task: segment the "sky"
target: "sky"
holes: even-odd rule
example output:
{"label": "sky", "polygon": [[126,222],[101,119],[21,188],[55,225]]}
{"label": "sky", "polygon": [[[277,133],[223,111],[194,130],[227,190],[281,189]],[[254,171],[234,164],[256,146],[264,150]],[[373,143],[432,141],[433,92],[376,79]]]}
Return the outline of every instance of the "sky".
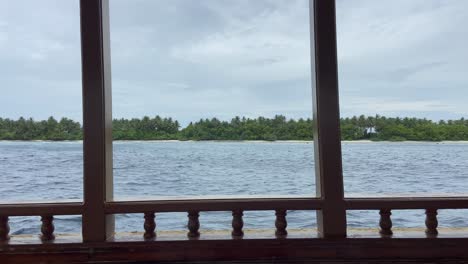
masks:
{"label": "sky", "polygon": [[[217,117],[226,121],[237,115],[252,117],[282,114],[292,118],[312,117],[310,57],[308,0],[110,0],[113,112],[115,118],[127,118],[158,115],[175,118],[183,124],[203,118]],[[435,120],[468,117],[468,26],[468,0],[337,0],[338,59],[341,111],[343,117],[363,114],[367,115],[406,116],[424,117]],[[71,118],[82,121],[79,16],[79,0],[0,0],[0,118],[32,117],[38,120],[51,116]]]}

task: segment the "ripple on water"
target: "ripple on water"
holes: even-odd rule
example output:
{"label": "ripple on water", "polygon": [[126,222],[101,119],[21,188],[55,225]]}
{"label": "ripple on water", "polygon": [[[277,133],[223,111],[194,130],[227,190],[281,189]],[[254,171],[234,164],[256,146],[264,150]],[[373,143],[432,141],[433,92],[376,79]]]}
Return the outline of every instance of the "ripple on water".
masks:
{"label": "ripple on water", "polygon": [[[167,196],[228,195],[310,195],[316,190],[313,163],[313,149],[309,143],[272,143],[266,144],[195,142],[116,142],[114,146],[114,180],[116,197]],[[381,142],[365,144],[343,143],[343,162],[345,189],[347,195],[356,194],[367,196],[394,194],[431,193],[457,195],[466,193],[468,189],[468,144],[452,144],[438,145],[434,143],[411,144],[407,145]],[[0,143],[0,171],[8,176],[0,178],[0,201],[24,199],[31,200],[82,199],[82,143],[65,144],[58,142],[38,143],[32,142]],[[348,217],[350,227],[375,226],[379,218],[378,211],[354,213]],[[468,226],[467,214],[453,210],[439,213],[440,226]],[[183,229],[187,221],[187,214],[157,215],[163,229]],[[202,228],[229,228],[232,217],[228,214],[207,214],[202,223]],[[127,231],[142,230],[142,214],[131,214],[117,218],[119,229]],[[273,226],[274,214],[254,214],[246,218],[250,227]],[[288,214],[289,225],[298,227],[316,223],[309,214],[292,212]],[[401,216],[395,215],[395,223],[399,225],[420,225],[424,223],[424,215],[408,213]],[[78,217],[71,220],[57,220],[58,229],[80,231],[81,223]],[[38,219],[22,222],[12,217],[12,226],[29,226],[38,227],[40,223]],[[32,232],[35,228],[23,229],[15,227],[16,232]]]}

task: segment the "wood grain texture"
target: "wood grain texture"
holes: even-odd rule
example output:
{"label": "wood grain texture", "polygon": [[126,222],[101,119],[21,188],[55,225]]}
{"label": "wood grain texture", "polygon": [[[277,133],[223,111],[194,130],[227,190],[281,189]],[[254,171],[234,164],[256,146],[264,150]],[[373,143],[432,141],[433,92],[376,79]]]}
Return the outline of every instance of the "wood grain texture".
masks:
{"label": "wood grain texture", "polygon": [[77,263],[115,261],[185,261],[189,260],[198,261],[244,261],[263,260],[269,261],[276,260],[278,264],[282,258],[291,261],[300,261],[306,259],[328,261],[336,260],[357,261],[364,259],[377,259],[381,261],[387,259],[426,259],[434,260],[448,258],[460,261],[468,261],[468,239],[445,239],[441,238],[429,239],[404,239],[356,238],[354,239],[292,239],[280,240],[276,239],[236,240],[214,240],[151,242],[116,242],[73,244],[16,245],[0,246],[0,258],[2,263],[57,263],[72,262]]}
{"label": "wood grain texture", "polygon": [[105,209],[107,214],[134,213],[143,213],[148,211],[163,212],[187,212],[188,210],[203,211],[228,211],[241,210],[245,211],[260,210],[274,210],[278,209],[295,210],[316,210],[321,208],[323,200],[316,198],[241,198],[235,199],[191,199],[169,200],[139,201],[127,201],[109,202],[105,203]]}
{"label": "wood grain texture", "polygon": [[0,216],[0,242],[4,242],[9,240],[10,237],[9,236],[10,229],[9,224],[9,217],[7,216]]}
{"label": "wood grain texture", "polygon": [[156,230],[156,224],[155,217],[156,217],[154,212],[148,212],[144,214],[144,228],[145,232],[144,235],[144,239],[148,241],[150,240],[154,240],[154,239],[156,236],[155,228]]}
{"label": "wood grain texture", "polygon": [[380,216],[380,220],[379,223],[380,229],[379,233],[384,237],[388,237],[392,235],[393,235],[392,226],[391,214],[391,210],[387,209],[381,209],[379,212]]}
{"label": "wood grain texture", "polygon": [[286,218],[287,212],[286,210],[276,210],[275,216],[276,215],[275,225],[276,229],[275,234],[277,238],[286,238],[286,237],[288,233],[286,229],[287,227],[287,222]]}
{"label": "wood grain texture", "polygon": [[187,236],[191,239],[196,239],[201,236],[200,235],[199,229],[200,227],[199,216],[199,212],[197,211],[189,211],[188,216],[188,224],[187,224],[189,231],[187,234]]}
{"label": "wood grain texture", "polygon": [[320,235],[326,238],[333,237],[346,237],[346,212],[344,198],[341,145],[338,77],[338,71],[336,33],[335,1],[324,1],[310,0],[309,4],[310,12],[310,29],[312,92],[313,105],[315,170],[316,182],[316,195],[322,198],[323,202],[321,210],[317,211],[317,225]]}
{"label": "wood grain texture", "polygon": [[244,235],[243,228],[244,224],[243,219],[243,211],[241,210],[234,210],[232,213],[233,218],[232,221],[232,227],[233,229],[231,233],[233,238],[238,239],[242,238]]}
{"label": "wood grain texture", "polygon": [[45,214],[50,215],[78,215],[82,214],[83,208],[83,204],[78,202],[57,202],[55,203],[32,203],[10,204],[0,204],[0,216],[40,216]]}
{"label": "wood grain texture", "polygon": [[45,215],[41,217],[42,226],[41,224],[41,235],[40,237],[43,242],[47,242],[51,241],[55,239],[54,230],[55,230],[54,223],[53,224],[54,217],[51,215]]}
{"label": "wood grain texture", "polygon": [[426,218],[425,222],[426,228],[425,232],[428,237],[432,238],[437,236],[438,234],[438,229],[437,231],[438,224],[437,213],[437,209],[426,209]]}
{"label": "wood grain texture", "polygon": [[112,102],[111,91],[109,13],[109,0],[80,0],[80,7],[81,45],[83,105],[83,183],[84,197],[82,225],[82,232],[84,241],[93,242],[105,241],[114,234],[114,216],[105,213],[104,202],[113,200],[113,174],[112,123]]}
{"label": "wood grain texture", "polygon": [[384,197],[378,198],[346,198],[345,202],[347,210],[380,210],[381,208],[402,209],[406,210],[407,209],[468,209],[468,197]]}

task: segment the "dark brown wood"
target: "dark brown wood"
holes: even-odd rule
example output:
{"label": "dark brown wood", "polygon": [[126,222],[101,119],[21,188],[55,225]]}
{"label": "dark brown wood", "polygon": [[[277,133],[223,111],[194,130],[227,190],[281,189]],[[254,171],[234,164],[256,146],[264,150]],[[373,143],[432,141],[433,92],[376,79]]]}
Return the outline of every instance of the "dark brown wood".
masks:
{"label": "dark brown wood", "polygon": [[9,224],[9,217],[7,216],[0,216],[0,242],[8,241],[10,237],[9,236],[10,229]]}
{"label": "dark brown wood", "polygon": [[234,210],[232,213],[233,218],[232,221],[232,227],[233,229],[231,233],[233,238],[234,238],[238,239],[243,237],[244,236],[243,227],[244,224],[243,219],[243,211],[241,210]]}
{"label": "dark brown wood", "polygon": [[314,126],[314,138],[316,182],[316,194],[324,200],[322,210],[317,211],[317,223],[319,234],[324,237],[346,237],[346,214],[344,198],[341,151],[340,118],[338,83],[337,52],[335,10],[335,0],[320,1],[310,0],[311,44],[311,63],[313,106]]}
{"label": "dark brown wood", "polygon": [[68,203],[65,202],[61,203],[49,203],[15,204],[0,204],[0,216],[40,216],[45,214],[50,215],[80,215],[82,212],[82,203]]}
{"label": "dark brown wood", "polygon": [[55,229],[53,222],[53,216],[51,215],[45,215],[41,217],[42,226],[41,227],[41,235],[40,237],[43,242],[47,242],[55,239],[54,231]]}
{"label": "dark brown wood", "polygon": [[347,209],[352,210],[378,210],[382,208],[401,209],[422,209],[426,208],[431,209],[468,209],[468,197],[389,197],[387,198],[346,198],[345,200]]}
{"label": "dark brown wood", "polygon": [[[322,205],[322,200],[315,198],[250,198],[228,199],[202,199],[184,200],[165,200],[143,201],[108,202],[105,204],[106,212],[110,214],[127,213],[143,213],[149,211],[172,212],[186,212],[189,208],[193,208],[199,211],[231,211],[236,209],[249,210],[274,210],[278,209],[291,210],[316,210],[320,209]],[[347,210],[378,210],[382,207],[396,209],[420,209],[424,208],[435,209],[468,209],[468,197],[390,197],[388,198],[345,198]],[[0,204],[0,216],[39,216],[43,214],[58,215],[78,215],[82,214],[82,203],[72,202],[58,202],[56,203],[42,203]]]}
{"label": "dark brown wood", "polygon": [[384,260],[389,258],[414,260],[420,258],[429,259],[434,262],[446,258],[457,260],[452,263],[464,263],[468,258],[468,238],[443,238],[429,239],[423,238],[401,239],[355,238],[352,239],[286,239],[279,241],[275,239],[261,239],[180,241],[165,241],[149,243],[145,242],[116,242],[73,244],[13,245],[0,246],[0,258],[3,263],[76,263],[119,262],[132,261],[136,262],[179,261],[195,260],[200,261],[219,261],[223,260],[236,261],[242,261],[261,260],[266,261],[275,260],[275,263],[283,263],[282,260],[299,261],[307,259],[312,260],[322,260],[322,263],[331,263],[354,260],[359,264],[364,259]]}
{"label": "dark brown wood", "polygon": [[[320,198],[276,199],[242,199],[112,202],[112,180],[111,91],[108,0],[80,0],[83,74],[84,160],[84,205],[76,204],[0,205],[0,241],[8,239],[8,216],[25,215],[43,215],[41,232],[44,241],[52,241],[54,235],[53,214],[83,214],[83,233],[84,243],[65,244],[15,245],[4,243],[0,244],[0,259],[2,263],[96,262],[113,261],[230,260],[245,260],[260,259],[273,260],[307,258],[336,259],[389,258],[445,258],[468,259],[468,238],[456,239],[446,239],[434,236],[437,231],[437,209],[468,208],[468,198],[436,198],[344,199],[341,157],[336,42],[335,0],[311,0],[311,40],[315,131],[317,194]],[[188,238],[199,238],[199,211],[233,211],[233,235],[242,233],[242,210],[276,210],[276,237],[284,237],[287,233],[286,211],[288,210],[318,210],[318,228],[323,239],[249,239],[184,241],[124,242],[105,242],[113,233],[113,214],[139,212],[176,212],[189,210]],[[391,210],[382,208],[403,209],[417,209],[426,208],[427,235],[435,239],[343,239],[346,234],[346,209],[380,209],[380,228],[383,235],[388,236],[392,234]],[[154,213],[145,213],[145,237],[151,237],[155,229]]]}
{"label": "dark brown wood", "polygon": [[200,237],[199,229],[200,227],[199,216],[199,212],[197,211],[190,211],[188,214],[188,227],[189,231],[187,235],[190,239],[196,239]]}
{"label": "dark brown wood", "polygon": [[286,229],[287,227],[287,222],[286,218],[287,212],[286,210],[276,210],[276,218],[275,225],[276,229],[275,234],[277,238],[286,238],[287,234],[288,234]]}
{"label": "dark brown wood", "polygon": [[145,218],[144,225],[144,231],[145,229],[144,238],[146,240],[154,240],[154,239],[156,236],[156,231],[155,233],[156,226],[155,217],[155,213],[153,212],[148,212],[144,214],[144,220]]}
{"label": "dark brown wood", "polygon": [[84,199],[83,222],[83,240],[87,242],[95,242],[104,241],[114,234],[114,216],[105,214],[104,202],[113,200],[112,133],[112,119],[110,61],[109,24],[109,5],[108,0],[80,0],[81,31],[82,69],[83,100],[84,168]]}
{"label": "dark brown wood", "polygon": [[380,215],[380,219],[379,223],[380,229],[379,233],[384,237],[388,237],[392,235],[393,235],[392,226],[391,214],[391,210],[389,209],[381,209],[379,213]]}
{"label": "dark brown wood", "polygon": [[105,204],[106,213],[110,214],[131,213],[142,213],[150,211],[163,212],[186,212],[187,210],[204,211],[228,211],[241,210],[245,211],[256,210],[274,210],[278,209],[291,210],[315,210],[320,209],[322,205],[322,200],[315,198],[241,198],[237,199],[199,199],[187,200],[183,199],[179,200],[165,200],[141,201],[109,202]]}
{"label": "dark brown wood", "polygon": [[426,218],[425,222],[426,228],[425,232],[427,236],[432,238],[437,236],[438,235],[438,231],[437,229],[438,225],[437,214],[437,209],[426,209]]}

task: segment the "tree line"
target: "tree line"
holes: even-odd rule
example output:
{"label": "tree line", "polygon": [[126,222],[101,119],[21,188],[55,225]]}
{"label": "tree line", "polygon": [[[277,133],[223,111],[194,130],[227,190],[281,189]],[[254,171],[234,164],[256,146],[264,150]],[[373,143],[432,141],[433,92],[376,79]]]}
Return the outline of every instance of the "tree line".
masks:
{"label": "tree line", "polygon": [[[277,115],[273,118],[260,117],[256,118],[235,117],[228,121],[223,121],[216,118],[204,119],[190,123],[183,129],[177,120],[156,116],[152,118],[146,116],[140,119],[113,119],[113,139],[118,140],[265,140],[269,141],[282,140],[313,140],[313,119],[289,119],[282,115]],[[463,118],[456,120],[443,120],[436,122],[427,119],[415,118],[391,118],[383,116],[362,116],[341,119],[341,134],[343,140],[403,141],[408,140],[417,141],[468,140],[468,121]],[[27,119],[21,117],[17,120],[0,118],[0,140],[81,140],[83,136],[82,127],[80,123],[67,118],[57,119],[51,117],[46,120],[36,121],[31,118]]]}

